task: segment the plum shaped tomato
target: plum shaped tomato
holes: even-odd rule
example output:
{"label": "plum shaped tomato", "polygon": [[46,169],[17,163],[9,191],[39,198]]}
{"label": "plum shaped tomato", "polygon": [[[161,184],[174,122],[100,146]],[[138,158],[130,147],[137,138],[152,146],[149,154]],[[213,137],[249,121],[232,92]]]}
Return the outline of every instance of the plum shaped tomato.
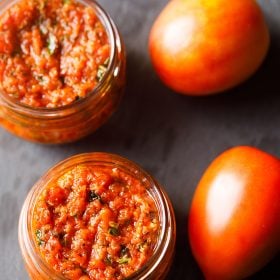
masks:
{"label": "plum shaped tomato", "polygon": [[199,183],[194,195],[190,210],[188,225],[190,244],[194,255],[207,280],[231,280],[242,279],[256,272],[276,255],[280,247],[280,160],[264,152],[252,147],[241,146],[225,151],[213,161],[205,172]]}
{"label": "plum shaped tomato", "polygon": [[234,87],[248,78],[258,69],[265,57],[269,46],[269,33],[261,10],[255,0],[236,0],[232,1],[224,0],[172,0],[167,4],[154,23],[150,33],[149,44],[149,49],[151,60],[156,72],[164,83],[172,89],[180,93],[190,95],[203,95],[214,94]]}

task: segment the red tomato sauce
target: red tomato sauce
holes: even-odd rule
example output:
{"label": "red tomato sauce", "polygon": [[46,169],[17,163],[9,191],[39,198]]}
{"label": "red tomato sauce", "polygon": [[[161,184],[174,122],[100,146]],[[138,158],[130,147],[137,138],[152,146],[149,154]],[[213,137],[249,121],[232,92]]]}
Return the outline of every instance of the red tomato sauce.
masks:
{"label": "red tomato sauce", "polygon": [[89,279],[124,279],[140,269],[149,259],[153,253],[158,240],[160,228],[159,214],[155,203],[145,186],[137,179],[117,168],[101,167],[86,165],[78,165],[65,173],[57,180],[46,186],[35,203],[34,211],[32,217],[32,225],[34,238],[38,250],[45,261],[58,272],[68,279],[78,279],[82,280]]}
{"label": "red tomato sauce", "polygon": [[110,48],[106,31],[96,14],[94,9],[72,0],[21,0],[2,14],[0,18],[0,90],[19,101],[31,107],[54,108],[68,105],[81,98],[85,97],[93,90],[101,79],[109,62]]}

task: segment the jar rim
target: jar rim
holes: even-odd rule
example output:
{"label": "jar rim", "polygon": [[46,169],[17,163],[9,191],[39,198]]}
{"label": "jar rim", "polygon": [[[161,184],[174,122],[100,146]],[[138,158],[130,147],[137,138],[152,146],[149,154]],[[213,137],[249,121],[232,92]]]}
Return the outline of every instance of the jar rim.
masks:
{"label": "jar rim", "polygon": [[[148,182],[148,188],[147,190],[153,199],[156,205],[161,225],[158,239],[153,254],[144,265],[130,276],[125,279],[130,280],[137,279],[139,280],[146,279],[161,262],[169,249],[169,243],[176,229],[175,221],[171,219],[174,217],[173,209],[170,201],[166,193],[154,178],[137,164],[121,156],[115,154],[100,152],[93,152],[91,153],[83,153],[68,158],[55,165],[46,172],[35,184],[30,191],[25,201],[20,217],[19,232],[27,245],[28,245],[26,249],[29,250],[29,258],[33,260],[32,263],[37,265],[36,267],[38,271],[42,271],[53,277],[52,279],[59,280],[66,280],[63,276],[56,274],[40,256],[36,251],[35,240],[30,236],[31,230],[31,223],[34,207],[34,203],[45,186],[61,176],[64,172],[79,164],[84,164],[89,163],[99,165],[105,164],[107,166],[116,166],[143,181]],[[57,174],[54,178],[50,175],[55,171]],[[26,215],[31,209],[31,215]],[[20,240],[20,246],[23,246]],[[27,231],[27,235],[23,233]]]}
{"label": "jar rim", "polygon": [[[92,90],[88,93],[86,97],[75,101],[67,105],[53,108],[37,107],[33,107],[20,102],[11,97],[4,92],[0,92],[0,103],[3,102],[8,106],[19,112],[23,114],[31,115],[37,117],[55,117],[61,114],[64,116],[72,113],[73,110],[77,110],[77,106],[78,107],[84,108],[89,101],[90,103],[90,99],[94,99],[102,93],[102,89],[110,78],[111,74],[114,73],[114,65],[117,55],[118,51],[118,47],[117,43],[119,35],[116,27],[111,17],[99,3],[95,0],[74,0],[84,5],[92,7],[95,11],[98,18],[101,22],[105,29],[109,40],[110,48],[110,54],[109,63],[107,68],[102,78]],[[1,14],[21,0],[3,0],[0,4],[0,14]]]}

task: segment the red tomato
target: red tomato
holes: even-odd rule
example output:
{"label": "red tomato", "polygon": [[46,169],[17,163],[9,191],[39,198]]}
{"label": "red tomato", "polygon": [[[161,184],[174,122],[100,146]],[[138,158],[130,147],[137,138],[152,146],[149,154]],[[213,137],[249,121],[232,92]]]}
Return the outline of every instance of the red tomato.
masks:
{"label": "red tomato", "polygon": [[216,158],[210,165],[204,174],[197,188],[191,205],[189,217],[189,238],[193,253],[207,280],[242,279],[254,273],[267,263],[279,251],[280,245],[280,160],[266,153],[251,147],[236,147],[225,152]]}
{"label": "red tomato", "polygon": [[199,95],[213,94],[230,88],[242,82],[254,73],[262,62],[267,52],[269,44],[269,33],[261,11],[255,0],[236,0],[232,1],[224,0],[173,0],[168,3],[155,22],[150,33],[149,44],[149,49],[152,62],[157,73],[164,83],[174,90],[182,94]]}

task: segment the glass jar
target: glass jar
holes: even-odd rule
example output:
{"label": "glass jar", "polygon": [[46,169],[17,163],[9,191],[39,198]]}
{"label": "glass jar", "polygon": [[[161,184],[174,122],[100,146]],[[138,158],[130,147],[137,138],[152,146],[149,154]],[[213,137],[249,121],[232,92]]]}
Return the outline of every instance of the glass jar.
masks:
{"label": "glass jar", "polygon": [[[42,143],[63,143],[75,141],[93,132],[105,122],[117,108],[124,90],[125,80],[125,52],[123,43],[119,33],[114,23],[107,13],[93,0],[80,0],[76,1],[93,8],[104,27],[108,35],[109,43],[111,48],[110,57],[107,69],[101,80],[93,90],[84,98],[78,100],[66,106],[54,108],[37,108],[25,105],[4,93],[0,91],[0,125],[12,133],[27,140]],[[2,13],[18,1],[4,0],[0,2],[0,13]]]}
{"label": "glass jar", "polygon": [[50,169],[34,186],[30,191],[23,205],[19,221],[19,241],[21,250],[27,270],[31,279],[36,280],[45,280],[49,279],[58,280],[65,280],[64,276],[60,275],[49,266],[42,257],[36,244],[39,240],[34,240],[34,232],[32,235],[32,219],[36,201],[46,186],[51,184],[59,178],[68,171],[81,164],[92,166],[98,168],[108,168],[112,170],[116,168],[135,179],[141,182],[152,198],[156,206],[160,227],[157,240],[152,255],[141,269],[136,272],[126,279],[140,280],[149,279],[157,280],[164,279],[168,272],[173,259],[176,236],[176,228],[174,212],[170,201],[167,195],[160,185],[147,173],[136,164],[126,159],[116,155],[105,153],[89,153],[75,156],[65,160]]}

